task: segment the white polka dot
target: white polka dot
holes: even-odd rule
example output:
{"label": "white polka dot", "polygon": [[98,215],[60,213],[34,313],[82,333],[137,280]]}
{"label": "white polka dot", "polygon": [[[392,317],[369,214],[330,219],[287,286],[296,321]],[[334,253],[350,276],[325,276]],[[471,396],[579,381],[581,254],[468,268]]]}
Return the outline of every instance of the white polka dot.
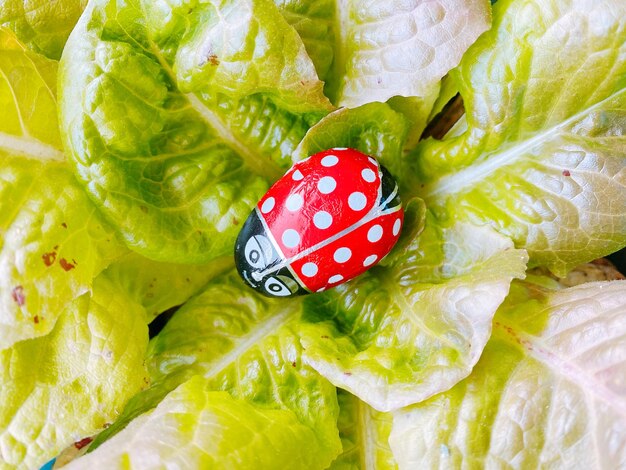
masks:
{"label": "white polka dot", "polygon": [[299,181],[303,179],[304,177],[300,170],[295,170],[292,175],[292,179],[295,181]]}
{"label": "white polka dot", "polygon": [[375,181],[376,179],[376,175],[373,170],[369,169],[371,168],[367,168],[363,170],[362,169],[361,175],[363,179],[367,182],[371,183]]}
{"label": "white polka dot", "polygon": [[314,215],[313,220],[315,226],[319,229],[325,229],[331,226],[333,219],[330,213],[323,211],[319,211]]}
{"label": "white polka dot", "polygon": [[291,194],[287,199],[285,205],[285,206],[289,211],[294,212],[298,210],[302,207],[304,201],[301,195],[297,193],[293,194]]}
{"label": "white polka dot", "polygon": [[401,225],[401,221],[400,219],[396,219],[396,220],[394,223],[392,230],[394,236],[398,235],[398,234],[400,231]]}
{"label": "white polka dot", "polygon": [[329,194],[333,192],[336,188],[337,184],[334,178],[328,176],[321,178],[318,182],[317,187],[319,191],[323,194]]}
{"label": "white polka dot", "polygon": [[324,167],[331,167],[337,164],[339,160],[337,156],[331,154],[322,158],[321,163]]}
{"label": "white polka dot", "polygon": [[266,214],[268,213],[274,208],[275,204],[275,199],[272,197],[270,197],[266,199],[262,205],[261,209],[262,213]]}
{"label": "white polka dot", "polygon": [[282,241],[285,246],[289,248],[296,247],[300,242],[300,236],[296,230],[292,229],[288,229],[283,232],[282,237]]}
{"label": "white polka dot", "polygon": [[382,237],[383,233],[383,228],[379,225],[373,225],[369,230],[367,236],[367,238],[371,243],[379,241]]}
{"label": "white polka dot", "polygon": [[371,157],[368,157],[368,160],[373,164],[378,167],[378,164],[376,160]]}
{"label": "white polka dot", "polygon": [[369,255],[363,262],[363,266],[366,267],[371,265],[375,263],[378,258],[377,255]]}
{"label": "white polka dot", "polygon": [[311,262],[306,262],[302,267],[301,272],[304,276],[308,277],[312,277],[316,275],[318,271],[318,267],[315,263]]}
{"label": "white polka dot", "polygon": [[337,249],[334,253],[333,257],[336,263],[343,263],[347,261],[351,258],[352,254],[351,250],[350,249],[346,247],[342,247],[342,248]]}
{"label": "white polka dot", "polygon": [[342,279],[343,281],[343,276],[341,275],[334,275],[329,278],[328,283],[336,283],[341,281]]}
{"label": "white polka dot", "polygon": [[364,209],[367,203],[367,200],[364,194],[360,192],[354,192],[349,196],[348,201],[349,206],[352,210],[357,211]]}

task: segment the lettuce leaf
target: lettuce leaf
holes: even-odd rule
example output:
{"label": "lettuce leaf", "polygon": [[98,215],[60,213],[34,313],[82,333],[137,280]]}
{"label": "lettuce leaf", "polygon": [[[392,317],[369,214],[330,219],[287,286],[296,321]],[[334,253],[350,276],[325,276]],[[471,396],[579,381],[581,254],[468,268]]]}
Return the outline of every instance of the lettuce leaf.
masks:
{"label": "lettuce leaf", "polygon": [[[196,375],[203,376],[205,390],[226,391],[234,398],[245,401],[259,409],[286,410],[313,433],[315,438],[306,444],[317,448],[315,468],[326,468],[341,449],[337,426],[338,405],[334,387],[303,362],[298,332],[301,309],[301,299],[266,299],[242,284],[236,272],[231,271],[213,280],[202,293],[189,301],[177,311],[164,328],[150,343],[147,359],[152,386],[132,399],[122,414],[120,420],[99,436],[93,444],[98,446],[138,416],[154,408],[173,389]],[[243,418],[240,426],[242,430],[249,424]]]}
{"label": "lettuce leaf", "polygon": [[325,468],[325,459],[320,459],[319,439],[312,429],[301,423],[294,412],[284,409],[274,409],[256,406],[245,401],[236,399],[225,392],[212,391],[207,379],[196,376],[169,393],[154,410],[143,415],[134,421],[125,429],[93,452],[76,460],[65,467],[69,470],[87,468],[104,469],[128,467],[139,469],[158,467],[195,468],[243,468],[272,469],[279,468],[312,469]]}
{"label": "lettuce leaf", "polygon": [[559,468],[619,468],[626,465],[626,397],[623,386],[626,370],[623,338],[626,333],[626,282],[616,281],[590,283],[558,291],[549,291],[532,284],[515,283],[511,294],[494,319],[494,333],[472,375],[449,391],[420,404],[397,412],[394,416],[390,444],[401,468],[463,467],[470,466],[484,467],[510,465],[522,468],[554,467]]}
{"label": "lettuce leaf", "polygon": [[19,341],[43,335],[51,331],[65,306],[72,300],[88,291],[95,276],[125,251],[110,227],[108,227],[64,163],[56,115],[56,63],[27,50],[10,31],[0,28],[0,101],[4,113],[0,125],[0,326],[0,351]]}
{"label": "lettuce leaf", "polygon": [[305,299],[305,320],[309,323],[302,326],[302,341],[305,360],[335,385],[351,392],[377,410],[389,411],[418,402],[447,389],[469,374],[476,363],[490,335],[493,315],[507,294],[512,278],[523,278],[527,259],[525,252],[513,249],[511,241],[489,229],[463,225],[442,229],[429,217],[424,231],[407,249],[407,253],[393,265],[376,267],[356,279],[323,294]]}
{"label": "lettuce leaf", "polygon": [[0,0],[0,26],[4,26],[14,31],[21,42],[36,51],[51,59],[59,59],[66,41],[70,33],[87,3],[87,0],[59,0],[50,2],[46,0]]}
{"label": "lettuce leaf", "polygon": [[119,411],[129,398],[141,390],[149,381],[144,359],[148,341],[148,331],[143,308],[117,289],[103,276],[94,283],[93,294],[83,294],[60,311],[58,320],[49,335],[23,341],[0,352],[0,467],[38,468],[74,442],[98,432],[117,418]]}
{"label": "lettuce leaf", "polygon": [[532,265],[545,265],[561,276],[577,265],[608,254],[626,245],[626,218],[622,215],[626,202],[626,143],[623,138],[626,128],[626,6],[622,0],[611,0],[600,4],[569,0],[550,5],[532,0],[501,0],[494,7],[494,27],[473,45],[454,74],[466,107],[468,129],[464,134],[441,141],[429,140],[417,149],[415,158],[423,187],[417,193],[443,219],[464,220],[492,226],[529,251]]}
{"label": "lettuce leaf", "polygon": [[287,20],[300,34],[321,78],[326,81],[325,92],[337,106],[356,107],[374,101],[384,102],[395,96],[428,98],[434,94],[433,89],[447,72],[457,65],[467,48],[489,27],[491,16],[489,2],[485,0],[444,0],[430,1],[420,0],[413,2],[391,1],[383,3],[328,0],[319,1],[301,0],[294,1],[274,0]]}
{"label": "lettuce leaf", "polygon": [[366,469],[396,470],[397,466],[388,443],[389,436],[392,428],[392,414],[378,412],[354,396],[339,389],[338,398],[340,409],[338,425],[342,441],[343,451],[328,469],[333,470]]}
{"label": "lettuce leaf", "polygon": [[180,263],[202,263],[231,252],[240,225],[269,186],[289,165],[288,156],[310,126],[331,108],[299,37],[278,13],[274,5],[264,0],[249,1],[235,9],[232,2],[204,2],[191,9],[184,1],[167,5],[133,1],[122,4],[105,0],[92,2],[68,41],[60,70],[60,113],[65,143],[77,174],[93,200],[122,235],[127,245],[150,259]]}
{"label": "lettuce leaf", "polygon": [[29,51],[25,47],[10,30],[0,27],[0,101],[0,105],[3,110],[3,118],[0,122],[0,155],[7,153],[34,157],[42,160],[59,161],[64,160],[61,150],[61,143],[56,112],[56,89],[57,63]]}

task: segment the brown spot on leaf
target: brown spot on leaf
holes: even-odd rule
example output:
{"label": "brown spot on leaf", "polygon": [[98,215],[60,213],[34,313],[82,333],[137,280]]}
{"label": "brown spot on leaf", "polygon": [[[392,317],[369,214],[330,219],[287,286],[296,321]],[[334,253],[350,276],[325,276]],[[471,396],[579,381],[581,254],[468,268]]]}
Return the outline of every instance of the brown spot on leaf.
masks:
{"label": "brown spot on leaf", "polygon": [[67,225],[64,221],[61,225],[62,227],[67,229]]}
{"label": "brown spot on leaf", "polygon": [[219,61],[217,55],[213,54],[211,54],[207,56],[207,60],[211,65],[215,66],[219,65],[220,62]]}
{"label": "brown spot on leaf", "polygon": [[49,267],[55,262],[57,253],[56,251],[53,251],[48,253],[44,253],[42,256],[43,261],[46,266]]}
{"label": "brown spot on leaf", "polygon": [[352,373],[350,372],[346,372],[348,371],[344,372],[344,375],[347,376],[352,376]]}
{"label": "brown spot on leaf", "polygon": [[235,225],[238,225],[239,223],[238,219],[233,217],[232,219],[232,223]]}
{"label": "brown spot on leaf", "polygon": [[23,286],[20,285],[15,287],[12,291],[12,297],[15,302],[21,307],[25,304],[25,297],[24,293]]}
{"label": "brown spot on leaf", "polygon": [[571,174],[569,170],[563,170],[562,173],[562,175],[567,177],[571,176]]}
{"label": "brown spot on leaf", "polygon": [[33,320],[35,324],[39,324],[40,320],[38,316],[36,314],[33,319]]}
{"label": "brown spot on leaf", "polygon": [[74,447],[79,450],[90,444],[93,440],[93,438],[89,437],[87,437],[83,439],[74,443]]}
{"label": "brown spot on leaf", "polygon": [[61,258],[60,260],[60,264],[61,268],[65,270],[65,271],[69,271],[75,268],[76,265],[69,262],[64,258]]}
{"label": "brown spot on leaf", "polygon": [[293,360],[292,365],[295,369],[297,367],[297,363],[298,362],[294,361]]}
{"label": "brown spot on leaf", "polygon": [[142,212],[147,213],[148,213],[148,207],[144,205],[140,205],[139,207]]}
{"label": "brown spot on leaf", "polygon": [[322,335],[321,338],[323,339],[327,339],[330,337],[327,335]]}

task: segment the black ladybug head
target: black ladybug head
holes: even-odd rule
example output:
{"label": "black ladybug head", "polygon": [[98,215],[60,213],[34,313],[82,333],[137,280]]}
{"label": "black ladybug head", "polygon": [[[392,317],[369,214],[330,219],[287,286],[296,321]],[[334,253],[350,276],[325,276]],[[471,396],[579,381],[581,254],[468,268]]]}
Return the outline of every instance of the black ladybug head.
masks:
{"label": "black ladybug head", "polygon": [[280,266],[283,261],[267,233],[256,210],[254,210],[247,219],[238,236],[235,246],[235,261],[238,272],[244,281],[253,288],[264,295],[282,297],[303,294],[307,292],[300,286],[286,266]]}

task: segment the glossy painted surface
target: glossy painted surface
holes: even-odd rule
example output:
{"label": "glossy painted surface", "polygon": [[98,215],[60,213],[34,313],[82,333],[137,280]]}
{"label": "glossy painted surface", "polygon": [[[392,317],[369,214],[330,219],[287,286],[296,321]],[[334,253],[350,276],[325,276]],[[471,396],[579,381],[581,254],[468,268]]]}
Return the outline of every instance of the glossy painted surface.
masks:
{"label": "glossy painted surface", "polygon": [[373,158],[352,149],[335,148],[314,155],[295,164],[263,197],[244,225],[236,243],[235,256],[238,270],[244,280],[254,288],[267,295],[286,296],[322,291],[340,284],[359,275],[381,260],[397,242],[403,222],[403,212],[397,192],[397,186],[387,171]]}

